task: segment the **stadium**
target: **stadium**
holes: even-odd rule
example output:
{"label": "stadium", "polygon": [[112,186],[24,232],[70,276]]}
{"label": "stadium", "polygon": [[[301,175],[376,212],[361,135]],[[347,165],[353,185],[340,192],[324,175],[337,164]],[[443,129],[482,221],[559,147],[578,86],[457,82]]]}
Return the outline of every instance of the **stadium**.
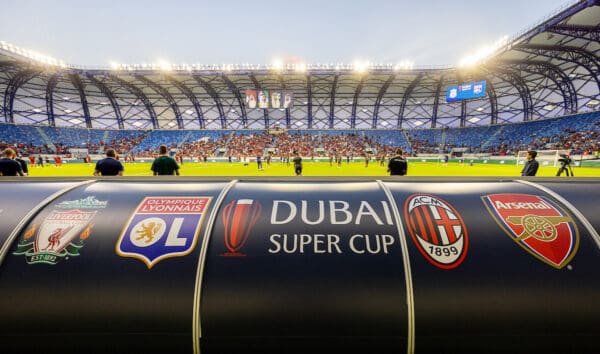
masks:
{"label": "stadium", "polygon": [[[452,66],[416,66],[410,62],[307,63],[295,56],[268,64],[174,64],[167,62],[97,66],[70,64],[0,40],[0,150],[12,149],[28,163],[28,177],[0,177],[0,352],[5,353],[320,353],[483,353],[600,353],[600,267],[600,219],[597,203],[600,169],[600,1],[581,0],[568,2],[539,21]],[[182,176],[152,176],[151,165],[163,145],[178,164]],[[123,177],[92,176],[111,148],[125,167]],[[409,164],[407,177],[389,176],[388,163],[399,147]],[[528,151],[535,150],[540,167],[534,177],[521,177]],[[302,157],[302,176],[294,176],[294,156]]]}
{"label": "stadium", "polygon": [[[0,44],[0,111],[3,147],[14,146],[25,156],[41,154],[76,161],[89,153],[94,161],[103,157],[104,149],[113,145],[121,156],[132,155],[139,159],[155,157],[158,145],[166,144],[186,161],[196,161],[204,155],[212,161],[226,161],[229,155],[236,161],[272,151],[276,159],[292,152],[288,146],[296,144],[306,158],[327,160],[332,153],[358,161],[367,154],[373,159],[392,154],[393,148],[400,147],[411,156],[435,160],[446,154],[479,162],[503,161],[514,166],[518,150],[557,150],[572,155],[581,166],[595,166],[598,149],[598,119],[600,80],[600,60],[598,56],[598,17],[593,3],[582,1],[567,6],[526,31],[498,43],[492,55],[477,59],[478,65],[435,68],[412,68],[410,63],[390,64],[357,63],[351,64],[306,64],[298,62],[281,62],[270,65],[173,65],[168,63],[135,65],[115,64],[106,68],[89,68],[57,62],[4,42]],[[285,90],[293,95],[293,104],[286,108],[248,108],[246,90]],[[447,102],[447,88],[451,86],[486,81],[484,98]],[[549,153],[549,165],[557,167],[558,153]],[[32,176],[45,174],[32,168]],[[309,134],[308,141],[300,142],[303,134]],[[327,175],[331,172],[326,169],[315,174]],[[192,175],[203,172],[197,169],[186,173]],[[519,175],[516,166],[508,174]],[[91,175],[90,168],[79,174]],[[598,175],[592,170],[582,175]]]}

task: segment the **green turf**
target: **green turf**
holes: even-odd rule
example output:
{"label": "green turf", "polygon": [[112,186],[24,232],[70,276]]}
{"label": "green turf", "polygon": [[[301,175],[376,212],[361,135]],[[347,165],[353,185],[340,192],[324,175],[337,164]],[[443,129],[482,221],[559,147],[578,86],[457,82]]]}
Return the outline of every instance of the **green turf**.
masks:
{"label": "green turf", "polygon": [[[424,162],[410,161],[408,176],[519,176],[522,168],[513,164],[505,165],[489,164],[461,165],[457,163],[449,163],[446,167],[436,162]],[[211,162],[207,163],[185,163],[181,168],[181,174],[188,176],[294,176],[293,167],[277,162],[265,167],[263,171],[259,171],[254,163],[245,166],[241,163]],[[363,162],[352,162],[348,164],[344,162],[340,169],[335,165],[331,168],[328,162],[317,162],[305,161],[303,167],[303,176],[387,176],[386,167],[371,162],[367,168]],[[95,165],[76,163],[74,164],[64,164],[62,168],[57,168],[52,165],[47,165],[43,168],[30,168],[30,176],[92,176]],[[150,163],[136,163],[132,164],[125,164],[125,176],[151,176]],[[581,177],[600,176],[600,168],[573,167],[575,176]],[[552,176],[556,174],[557,168],[551,167],[540,167],[537,176]]]}

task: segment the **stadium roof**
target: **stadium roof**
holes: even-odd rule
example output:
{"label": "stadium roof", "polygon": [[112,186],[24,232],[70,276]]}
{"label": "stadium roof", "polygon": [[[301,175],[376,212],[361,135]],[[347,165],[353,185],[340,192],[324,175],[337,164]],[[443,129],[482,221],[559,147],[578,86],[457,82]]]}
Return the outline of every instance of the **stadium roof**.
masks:
{"label": "stadium roof", "polygon": [[[242,128],[259,129],[277,124],[290,128],[339,129],[389,129],[432,128],[497,124],[541,119],[600,109],[600,1],[585,0],[571,4],[526,32],[518,34],[498,48],[494,54],[469,67],[420,68],[414,69],[384,65],[371,65],[360,67],[331,65],[233,66],[148,67],[84,68],[51,61],[5,44],[0,45],[0,119],[9,123],[102,128],[141,129],[201,129]],[[246,89],[289,90],[294,93],[294,106],[287,109],[248,109],[244,95]],[[445,99],[447,86],[487,80],[486,98],[449,103]]]}

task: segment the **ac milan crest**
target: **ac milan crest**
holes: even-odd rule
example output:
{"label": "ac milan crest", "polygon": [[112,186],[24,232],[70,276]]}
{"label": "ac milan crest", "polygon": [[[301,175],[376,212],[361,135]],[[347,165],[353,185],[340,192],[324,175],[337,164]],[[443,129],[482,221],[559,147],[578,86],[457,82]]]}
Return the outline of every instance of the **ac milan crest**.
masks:
{"label": "ac milan crest", "polygon": [[239,199],[231,202],[223,208],[222,220],[224,227],[224,237],[225,245],[229,251],[220,255],[222,256],[238,257],[246,255],[240,251],[247,242],[251,230],[260,216],[262,209],[262,205],[257,201],[250,199]]}
{"label": "ac milan crest", "polygon": [[406,200],[404,210],[410,235],[418,249],[425,258],[434,265],[443,269],[452,269],[458,267],[466,256],[468,248],[468,236],[465,224],[459,213],[447,202],[438,197],[425,194],[413,194]]}
{"label": "ac milan crest", "polygon": [[526,251],[543,262],[559,270],[569,263],[576,253],[579,245],[579,235],[577,227],[572,217],[555,203],[543,196],[523,194],[494,194],[481,197],[484,203],[495,220],[510,237]]}

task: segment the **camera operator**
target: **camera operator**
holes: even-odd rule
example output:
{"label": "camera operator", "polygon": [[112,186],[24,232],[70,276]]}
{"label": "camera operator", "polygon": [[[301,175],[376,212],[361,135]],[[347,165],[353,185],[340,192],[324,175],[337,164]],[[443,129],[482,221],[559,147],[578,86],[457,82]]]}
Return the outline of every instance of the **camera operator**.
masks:
{"label": "camera operator", "polygon": [[527,154],[527,161],[524,167],[521,172],[521,176],[535,176],[537,172],[539,167],[539,163],[535,160],[537,153],[536,151],[530,150]]}
{"label": "camera operator", "polygon": [[558,171],[556,175],[557,176],[561,176],[564,171],[567,177],[568,176],[574,176],[571,166],[572,160],[568,155],[564,154],[560,154],[561,158],[558,160],[561,164],[561,166]]}

